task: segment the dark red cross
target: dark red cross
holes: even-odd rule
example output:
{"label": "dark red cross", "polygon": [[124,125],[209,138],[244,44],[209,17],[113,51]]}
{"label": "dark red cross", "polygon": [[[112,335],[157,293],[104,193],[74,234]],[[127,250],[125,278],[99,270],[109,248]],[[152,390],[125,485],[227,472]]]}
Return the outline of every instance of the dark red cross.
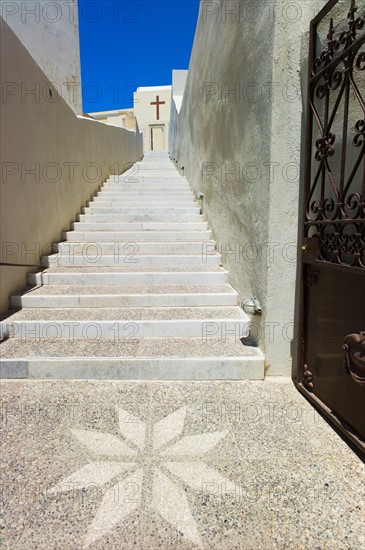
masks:
{"label": "dark red cross", "polygon": [[165,101],[161,101],[160,103],[160,99],[159,96],[156,96],[156,101],[149,104],[157,106],[156,107],[156,119],[159,120],[160,120],[160,105],[164,105],[165,103]]}

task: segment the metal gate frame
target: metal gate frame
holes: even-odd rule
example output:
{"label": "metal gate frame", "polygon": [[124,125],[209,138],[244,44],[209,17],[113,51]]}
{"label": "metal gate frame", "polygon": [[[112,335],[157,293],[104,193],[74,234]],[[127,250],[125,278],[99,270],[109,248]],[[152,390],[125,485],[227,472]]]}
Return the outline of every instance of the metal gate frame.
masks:
{"label": "metal gate frame", "polygon": [[[306,282],[304,277],[317,278],[316,268],[329,268],[335,271],[361,274],[365,279],[365,160],[362,187],[362,192],[351,192],[351,186],[365,156],[365,95],[353,79],[353,67],[365,71],[365,52],[360,50],[365,42],[365,10],[360,12],[356,0],[349,0],[347,28],[336,34],[334,20],[330,19],[326,45],[320,53],[316,52],[318,45],[317,38],[318,26],[341,1],[330,0],[311,22],[309,54],[307,123],[305,158],[304,208],[300,292],[300,343],[298,351],[298,373],[295,382],[297,389],[329,418],[332,423],[365,454],[365,443],[354,434],[313,392],[312,374],[305,363],[305,343]],[[346,158],[348,138],[348,119],[351,93],[356,97],[363,112],[363,118],[356,122],[352,145],[359,150],[359,155],[349,175],[346,171]],[[337,175],[331,168],[329,160],[334,154],[336,137],[331,131],[335,116],[344,99],[344,118],[341,148],[341,164]],[[325,101],[323,121],[315,106],[316,98]],[[330,93],[338,88],[339,92],[331,112]],[[320,134],[317,140],[312,139],[316,123]],[[318,167],[313,180],[312,167],[315,159]],[[360,333],[361,344],[365,349],[365,333]],[[329,180],[332,192],[325,196]],[[349,374],[356,380],[350,371],[351,365],[347,365]],[[346,70],[337,70],[340,63]]]}

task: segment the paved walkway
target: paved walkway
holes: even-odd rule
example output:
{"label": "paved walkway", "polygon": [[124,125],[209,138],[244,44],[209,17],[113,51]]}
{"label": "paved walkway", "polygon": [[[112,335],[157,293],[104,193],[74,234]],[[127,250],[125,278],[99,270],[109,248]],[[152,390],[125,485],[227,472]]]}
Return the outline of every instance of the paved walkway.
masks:
{"label": "paved walkway", "polygon": [[277,382],[178,382],[2,381],[2,430],[1,472],[3,487],[2,549],[10,550],[128,549],[149,550],[317,549],[359,549],[364,547],[364,465],[288,381]]}

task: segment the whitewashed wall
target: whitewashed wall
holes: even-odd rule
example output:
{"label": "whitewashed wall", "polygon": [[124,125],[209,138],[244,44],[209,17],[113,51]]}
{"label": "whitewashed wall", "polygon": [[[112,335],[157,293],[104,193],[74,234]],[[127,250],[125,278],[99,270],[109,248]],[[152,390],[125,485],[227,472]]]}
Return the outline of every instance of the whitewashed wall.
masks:
{"label": "whitewashed wall", "polygon": [[242,300],[255,296],[261,301],[263,317],[254,317],[252,334],[257,337],[267,356],[270,375],[291,375],[298,342],[295,311],[298,244],[298,226],[303,101],[301,89],[307,73],[301,70],[304,55],[308,52],[307,33],[310,21],[326,2],[251,1],[202,0],[181,112],[173,104],[171,117],[170,154],[184,170],[195,191],[204,192],[204,213],[211,226],[225,265],[230,272],[230,281]]}
{"label": "whitewashed wall", "polygon": [[[23,44],[48,78],[57,88],[60,94],[76,114],[82,114],[82,102],[80,64],[79,30],[78,23],[78,0],[72,0],[10,0],[1,0],[0,5],[1,15]],[[25,81],[23,86],[25,94],[27,89]]]}

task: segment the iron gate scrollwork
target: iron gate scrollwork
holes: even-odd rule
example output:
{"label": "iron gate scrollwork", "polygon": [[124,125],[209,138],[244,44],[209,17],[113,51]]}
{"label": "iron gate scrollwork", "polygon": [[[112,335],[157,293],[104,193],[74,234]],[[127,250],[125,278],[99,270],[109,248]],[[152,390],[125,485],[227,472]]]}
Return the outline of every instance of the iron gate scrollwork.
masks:
{"label": "iron gate scrollwork", "polygon": [[[315,254],[316,260],[357,269],[365,269],[365,50],[365,8],[359,6],[359,0],[353,0],[347,4],[349,10],[346,21],[330,18],[327,35],[321,37],[317,26],[312,26],[312,59],[310,59],[310,73],[308,125],[305,199],[306,203],[305,218],[305,237],[316,240]],[[333,7],[339,4],[338,0],[330,3]]]}
{"label": "iron gate scrollwork", "polygon": [[308,103],[303,215],[303,240],[302,244],[300,330],[299,368],[296,383],[298,389],[329,418],[332,423],[353,443],[365,453],[365,188],[365,0],[330,0],[311,23],[308,83]]}

